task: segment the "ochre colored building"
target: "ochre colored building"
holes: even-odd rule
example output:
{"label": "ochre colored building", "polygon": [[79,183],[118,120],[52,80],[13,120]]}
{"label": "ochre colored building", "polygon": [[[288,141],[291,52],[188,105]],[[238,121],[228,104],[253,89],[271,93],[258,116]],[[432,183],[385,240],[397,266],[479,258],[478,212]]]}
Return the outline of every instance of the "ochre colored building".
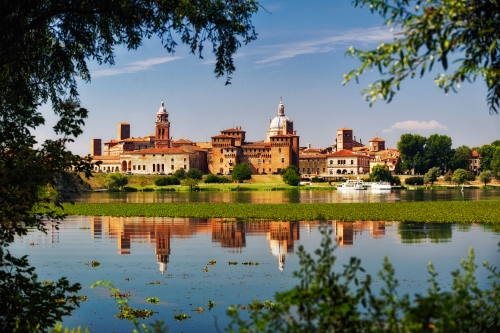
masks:
{"label": "ochre colored building", "polygon": [[284,106],[281,99],[278,108],[278,114],[270,123],[266,135],[266,140],[258,142],[245,142],[245,136],[246,132],[240,127],[232,128],[221,131],[220,134],[212,137],[212,150],[208,157],[208,170],[214,174],[230,174],[236,164],[243,163],[247,163],[250,167],[253,174],[265,174],[278,173],[290,165],[299,166],[299,138],[293,128],[293,121],[290,121],[284,112]]}

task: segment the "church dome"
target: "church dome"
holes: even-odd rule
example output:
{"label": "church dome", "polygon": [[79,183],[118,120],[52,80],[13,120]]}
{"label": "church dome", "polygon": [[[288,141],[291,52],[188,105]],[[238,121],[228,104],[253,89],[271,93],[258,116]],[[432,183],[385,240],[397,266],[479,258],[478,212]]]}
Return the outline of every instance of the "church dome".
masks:
{"label": "church dome", "polygon": [[158,112],[156,113],[159,114],[163,114],[167,113],[165,106],[164,108],[164,103],[162,100],[161,105]]}
{"label": "church dome", "polygon": [[278,115],[272,119],[271,124],[270,122],[269,129],[272,130],[277,130],[282,129],[285,121],[289,121],[289,118],[285,116],[284,110],[284,106],[282,102],[282,100],[280,97],[280,103],[278,107]]}

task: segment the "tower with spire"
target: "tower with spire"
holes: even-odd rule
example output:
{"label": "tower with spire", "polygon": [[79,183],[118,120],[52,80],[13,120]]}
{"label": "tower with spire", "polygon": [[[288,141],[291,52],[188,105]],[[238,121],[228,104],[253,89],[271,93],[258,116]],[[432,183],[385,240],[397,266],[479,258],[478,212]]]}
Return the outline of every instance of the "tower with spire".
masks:
{"label": "tower with spire", "polygon": [[169,115],[164,106],[164,102],[162,100],[159,110],[156,115],[155,130],[155,148],[169,148],[171,144],[170,131],[170,123],[168,120],[168,115]]}
{"label": "tower with spire", "polygon": [[289,120],[286,116],[284,110],[284,105],[280,96],[280,102],[278,106],[278,115],[271,120],[266,134],[266,142],[270,142],[270,137],[277,135],[289,134],[293,134],[293,121]]}

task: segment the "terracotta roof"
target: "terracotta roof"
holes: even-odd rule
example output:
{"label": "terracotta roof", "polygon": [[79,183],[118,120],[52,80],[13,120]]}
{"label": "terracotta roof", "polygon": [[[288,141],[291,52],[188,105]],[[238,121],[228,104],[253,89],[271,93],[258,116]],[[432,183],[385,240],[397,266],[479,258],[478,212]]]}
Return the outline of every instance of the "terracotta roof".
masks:
{"label": "terracotta roof", "polygon": [[210,138],[234,138],[226,134],[221,134],[219,135],[213,136]]}
{"label": "terracotta roof", "polygon": [[384,142],[386,141],[380,138],[381,137],[376,136],[376,137],[368,141],[371,142]]}
{"label": "terracotta roof", "polygon": [[344,127],[339,129],[337,130],[353,130],[350,128]]}
{"label": "terracotta roof", "polygon": [[110,139],[112,140],[110,140],[106,142],[104,142],[104,144],[117,143],[118,143],[118,140]]}
{"label": "terracotta roof", "polygon": [[212,147],[212,143],[210,142],[196,142],[196,146],[197,146],[203,149],[211,149]]}
{"label": "terracotta roof", "polygon": [[190,144],[195,143],[191,141],[186,139],[181,138],[181,139],[174,141],[174,143],[186,143]]}
{"label": "terracotta roof", "polygon": [[326,155],[330,157],[345,156],[357,156],[355,157],[361,156],[365,156],[367,155],[360,154],[356,154],[349,150],[346,150],[344,149],[331,154]]}
{"label": "terracotta roof", "polygon": [[222,130],[221,133],[228,132],[246,132],[242,130],[241,130],[238,128],[228,128],[230,129]]}
{"label": "terracotta roof", "polygon": [[472,150],[472,157],[475,158],[480,158],[481,157],[478,152],[474,150],[473,152]]}
{"label": "terracotta roof", "polygon": [[188,153],[185,149],[177,148],[150,148],[146,149],[136,150],[132,152],[129,153],[132,154],[179,154]]}

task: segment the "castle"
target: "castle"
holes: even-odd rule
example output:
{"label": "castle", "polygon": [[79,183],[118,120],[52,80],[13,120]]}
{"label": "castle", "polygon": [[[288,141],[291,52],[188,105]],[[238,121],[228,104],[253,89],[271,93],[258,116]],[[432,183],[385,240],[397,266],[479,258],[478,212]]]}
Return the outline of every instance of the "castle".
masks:
{"label": "castle", "polygon": [[384,164],[393,172],[398,155],[397,150],[385,150],[385,141],[378,137],[369,141],[369,146],[365,146],[353,136],[352,128],[339,128],[334,143],[331,147],[320,149],[299,146],[299,137],[294,129],[294,123],[285,114],[285,107],[280,97],[277,116],[270,120],[264,140],[256,142],[247,142],[245,138],[246,133],[241,126],[220,131],[220,135],[211,136],[211,142],[193,142],[185,139],[173,140],[170,134],[169,114],[162,101],[156,117],[154,134],[136,138],[130,136],[130,123],[119,122],[117,132],[117,139],[104,142],[104,151],[100,139],[91,139],[91,154],[94,161],[101,161],[100,165],[95,167],[94,172],[123,172],[141,174],[170,174],[181,168],[187,171],[192,168],[197,168],[205,173],[220,174],[231,174],[235,165],[241,163],[248,164],[253,174],[277,174],[290,165],[296,166],[303,175],[329,177],[369,173],[371,164]]}

